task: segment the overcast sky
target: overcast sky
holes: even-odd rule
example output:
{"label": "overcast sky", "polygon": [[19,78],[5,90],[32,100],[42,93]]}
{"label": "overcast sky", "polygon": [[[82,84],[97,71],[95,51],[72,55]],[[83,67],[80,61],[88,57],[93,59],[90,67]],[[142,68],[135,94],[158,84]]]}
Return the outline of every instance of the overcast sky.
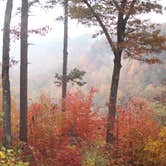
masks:
{"label": "overcast sky", "polygon": [[[42,25],[51,25],[52,29],[52,31],[55,35],[57,37],[61,37],[63,33],[63,24],[59,22],[55,21],[56,17],[63,15],[63,10],[61,7],[57,7],[54,9],[46,12],[41,9],[36,9],[31,13],[34,15],[29,18],[29,26],[34,27],[39,27]],[[94,31],[96,28],[95,27],[91,28],[86,27],[77,23],[77,21],[71,20],[69,20],[69,25],[70,23],[69,30],[69,37],[74,37],[82,35],[82,34],[94,32]],[[153,14],[143,16],[149,18],[154,22],[160,22],[158,23],[166,22],[166,13],[165,11],[163,15],[157,14],[159,15]],[[3,18],[4,15],[5,3],[1,1],[0,4],[0,12],[1,18]],[[12,23],[14,25],[18,25],[16,24],[21,21],[18,20],[21,19],[17,16],[15,16],[15,12],[13,12],[13,16]],[[14,5],[15,7],[19,5],[20,0],[14,0]],[[166,6],[166,0],[159,0],[162,4]],[[0,25],[1,29],[3,25],[3,20],[4,19],[0,19]],[[51,35],[49,36],[52,36],[52,32]]]}
{"label": "overcast sky", "polygon": [[[57,40],[62,41],[63,37],[63,22],[56,21],[56,18],[63,15],[63,8],[59,6],[49,11],[46,11],[39,8],[32,8],[31,16],[29,18],[29,28],[38,28],[45,25],[48,25],[53,29],[48,33],[46,38],[43,37],[41,41],[41,37],[36,35],[31,35],[29,39],[29,42],[34,42],[39,43],[43,41],[44,42],[49,41],[53,41]],[[73,38],[84,35],[85,34],[92,34],[96,29],[97,31],[98,27],[88,27],[77,23],[77,21],[71,20],[69,20],[69,38]],[[161,23],[166,22],[166,12],[164,12],[163,15],[159,14],[157,15],[152,13],[149,15],[145,15],[142,17],[145,17],[150,18],[152,22]],[[19,16],[16,16],[16,7],[20,5],[20,0],[14,0],[14,8],[12,20],[12,25],[19,25],[17,24],[21,21],[20,20]],[[2,29],[3,27],[3,21],[5,9],[6,6],[5,1],[0,1],[0,14],[2,19],[0,19],[0,28]],[[2,40],[2,31],[0,33],[0,54],[1,56]],[[166,6],[166,0],[159,0],[162,4]],[[16,46],[14,46],[15,48],[16,50]]]}
{"label": "overcast sky", "polygon": [[[43,26],[48,25],[53,29],[50,36],[54,37],[52,35],[53,32],[55,35],[55,37],[59,37],[63,36],[63,22],[57,21],[56,20],[57,17],[63,15],[63,8],[59,6],[57,6],[57,7],[48,11],[46,11],[42,9],[33,7],[30,14],[29,21],[29,28],[34,28]],[[69,20],[69,25],[70,23],[69,30],[69,37],[74,37],[79,36],[86,33],[90,33],[97,29],[96,27],[90,28],[89,28],[77,23],[77,21],[71,20]],[[16,16],[15,12],[13,12],[12,25],[18,25],[16,24],[20,22],[20,20],[19,16]],[[2,2],[0,4],[0,12],[1,18],[4,18],[4,15],[6,4]],[[0,19],[0,26],[2,30],[3,24],[3,19]],[[14,0],[14,4],[15,7],[20,4],[16,3],[19,0]],[[34,9],[36,10],[33,10]]]}

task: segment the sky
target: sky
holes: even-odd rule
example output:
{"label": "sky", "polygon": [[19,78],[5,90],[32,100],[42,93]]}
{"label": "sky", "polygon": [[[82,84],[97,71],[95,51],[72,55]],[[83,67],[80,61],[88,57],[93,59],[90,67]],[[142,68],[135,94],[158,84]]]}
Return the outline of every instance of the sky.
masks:
{"label": "sky", "polygon": [[[43,25],[50,25],[52,29],[52,31],[50,34],[50,36],[60,37],[60,39],[63,33],[63,23],[58,21],[56,21],[56,18],[63,15],[63,11],[62,7],[58,6],[52,10],[48,11],[44,11],[43,9],[36,9],[34,11],[32,7],[32,13],[30,14],[29,23],[30,27],[39,27]],[[92,27],[90,28],[86,26],[79,24],[78,23],[78,22],[73,20],[69,20],[69,37],[71,37],[71,38],[83,35],[83,34],[92,33],[96,30],[97,30],[97,27]],[[149,18],[153,21],[151,22],[157,22],[159,23],[166,22],[166,13],[165,11],[163,15],[157,14],[159,15],[153,14],[152,13],[149,15],[144,15],[144,17]],[[1,18],[3,18],[5,6],[6,5],[5,3],[1,1],[0,4],[0,12]],[[15,15],[15,12],[13,12],[13,16],[12,23],[13,25],[17,25],[18,22],[20,22],[19,17]],[[14,0],[14,8],[19,5],[20,0]],[[160,2],[161,3],[166,6],[166,0],[159,0]],[[3,19],[0,19],[0,27],[4,26],[3,25]]]}
{"label": "sky", "polygon": [[[52,44],[57,41],[61,43],[63,42],[63,22],[57,21],[56,20],[57,17],[63,15],[63,9],[61,6],[57,6],[57,7],[51,10],[44,10],[38,7],[38,8],[35,7],[31,8],[31,11],[29,19],[29,29],[34,28],[39,28],[42,26],[49,25],[51,28],[50,32],[45,36],[47,37],[42,37],[38,35],[30,35],[29,39],[29,43],[32,43],[36,45],[36,49],[42,46],[43,47],[46,43],[46,47],[48,47],[48,43]],[[87,34],[92,34],[100,28],[98,27],[88,27],[84,25],[79,24],[76,20],[73,20],[69,19],[69,39],[72,39],[80,37]],[[166,12],[164,12],[163,15],[159,14],[157,15],[152,13],[149,15],[143,15],[144,18],[150,18],[152,22],[161,23],[166,22]],[[17,6],[20,6],[20,1],[22,0],[14,0],[14,11],[12,14],[12,26],[17,26],[19,22],[20,24],[20,17],[16,14],[16,10]],[[19,59],[19,41],[12,43],[11,55],[12,57],[16,57],[16,59]],[[6,4],[5,1],[0,1],[0,14],[2,19],[0,19],[0,29],[4,28],[3,27],[3,21]],[[2,54],[2,31],[0,31],[0,58]],[[165,6],[166,6],[166,0],[158,0]],[[31,61],[32,57],[34,59],[38,57],[34,55],[29,57]],[[48,49],[50,48],[45,48],[45,53]],[[29,49],[31,54],[31,52],[32,46]]]}
{"label": "sky", "polygon": [[[57,6],[57,7],[51,10],[47,11],[40,8],[37,8],[33,7],[30,14],[29,21],[29,29],[34,28],[39,28],[42,26],[48,25],[51,27],[51,31],[48,33],[46,37],[42,37],[38,35],[30,35],[29,40],[30,43],[34,43],[50,42],[57,41],[62,42],[63,40],[63,22],[57,21],[56,20],[57,17],[63,15],[63,9],[61,6]],[[84,25],[79,24],[76,20],[70,20],[69,18],[69,38],[71,39],[76,38],[82,36],[86,34],[92,34],[100,28],[98,27],[88,27]],[[148,15],[143,15],[144,18],[150,18],[152,22],[161,23],[166,22],[166,12],[164,12],[163,15],[159,14],[157,15],[152,13]],[[0,1],[0,14],[2,19],[0,19],[0,29],[4,28],[3,27],[3,21],[5,9],[6,6],[5,1]],[[17,16],[15,10],[12,14],[12,26],[16,25],[20,23],[20,19],[18,15]],[[18,57],[19,53],[19,51],[18,47],[19,43],[17,43],[17,42],[13,44],[15,49],[13,52],[13,55]],[[16,9],[20,4],[20,0],[14,0],[14,9]],[[0,33],[0,54],[1,56],[2,40],[2,30]],[[166,0],[158,0],[165,6],[166,6]]]}
{"label": "sky", "polygon": [[[55,7],[55,8],[48,11],[38,8],[34,10],[34,8],[31,9],[31,11],[29,19],[29,28],[34,28],[43,26],[48,25],[51,27],[51,32],[50,36],[52,36],[52,33],[54,33],[55,37],[61,38],[61,37],[63,33],[63,22],[57,21],[56,20],[57,17],[63,15],[63,8],[59,6]],[[69,20],[69,25],[70,23],[69,30],[69,37],[76,37],[86,33],[91,33],[98,28],[94,27],[88,28],[89,27],[79,24],[78,23],[78,22],[74,20]],[[15,12],[13,12],[12,21],[12,25],[17,25],[20,21],[19,15],[18,17]],[[5,17],[4,16],[4,15],[6,4],[1,2],[0,5],[0,12],[1,18]],[[2,29],[3,25],[3,20],[4,19],[0,19],[0,26]],[[14,7],[15,9],[17,4],[18,5],[18,2],[16,5],[16,2],[19,0],[14,0]]]}

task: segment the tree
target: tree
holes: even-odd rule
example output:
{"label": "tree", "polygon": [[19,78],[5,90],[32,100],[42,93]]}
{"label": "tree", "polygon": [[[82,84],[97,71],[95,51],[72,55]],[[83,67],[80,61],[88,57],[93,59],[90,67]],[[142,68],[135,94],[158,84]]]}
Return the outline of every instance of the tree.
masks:
{"label": "tree", "polygon": [[[72,85],[76,85],[75,84],[79,86],[82,86],[86,84],[85,80],[84,82],[83,80],[83,76],[87,73],[84,71],[80,70],[76,68],[72,69],[69,73],[69,74],[66,75],[66,81],[67,83],[71,82]],[[61,86],[62,82],[62,75],[61,75],[57,73],[56,72],[55,79],[56,79],[55,83],[57,86]]]}
{"label": "tree", "polygon": [[142,14],[153,12],[158,13],[162,13],[162,6],[154,0],[101,0],[73,0],[73,2],[70,9],[71,17],[77,19],[83,23],[96,25],[97,23],[101,28],[100,34],[104,34],[114,55],[114,64],[110,91],[108,109],[107,131],[106,138],[106,143],[114,143],[114,136],[113,134],[116,111],[117,96],[120,74],[121,66],[122,68],[121,61],[122,57],[128,57],[150,63],[160,63],[160,59],[152,56],[152,52],[158,52],[166,49],[165,44],[166,38],[161,35],[159,30],[148,20],[138,17]]}
{"label": "tree", "polygon": [[[31,1],[26,0],[22,0],[21,13],[21,22],[20,43],[21,47],[20,51],[21,55],[20,74],[20,140],[26,142],[27,142],[27,137],[28,127],[27,120],[28,102],[28,96],[27,92],[28,88],[28,33],[32,33],[42,35],[40,36],[44,36],[49,31],[49,27],[47,26],[45,26],[41,28],[36,29],[32,29],[28,31],[28,15],[30,8],[31,7],[37,3],[41,3],[40,2],[39,0],[29,0]],[[19,32],[18,35],[19,37]]]}
{"label": "tree", "polygon": [[[70,83],[73,85],[78,85],[80,87],[85,85],[86,83],[87,82],[83,81],[83,78],[86,73],[85,71],[80,70],[76,68],[72,69],[69,73],[70,74],[66,74],[65,78],[66,86],[69,82]],[[55,79],[56,79],[55,83],[57,86],[61,86],[62,84],[62,93],[63,91],[63,75],[56,73],[55,75]],[[63,99],[62,106],[62,111],[65,112],[66,110],[66,100],[64,100],[66,97],[66,93],[65,91],[65,97],[61,99]]]}
{"label": "tree", "polygon": [[20,34],[21,42],[21,51],[20,49],[21,56],[20,73],[20,140],[26,142],[27,142],[27,111],[28,107],[27,94],[27,88],[28,72],[27,74],[28,68],[28,0],[22,0],[21,15],[21,30]]}
{"label": "tree", "polygon": [[2,66],[2,87],[3,91],[2,96],[2,109],[4,113],[3,123],[4,131],[4,145],[9,148],[12,142],[11,129],[11,105],[10,86],[9,72],[10,62],[10,58],[9,54],[10,48],[10,27],[11,19],[13,4],[13,0],[7,0],[5,15],[4,23],[3,36],[3,47]]}
{"label": "tree", "polygon": [[[58,3],[63,4],[64,10],[64,18],[63,16],[64,28],[63,45],[63,68],[62,75],[57,73],[56,73],[55,77],[56,81],[55,82],[58,86],[62,86],[62,99],[64,100],[66,97],[67,90],[67,86],[68,82],[72,82],[72,84],[76,84],[80,86],[82,86],[87,83],[83,81],[82,82],[84,74],[85,75],[86,72],[84,71],[82,71],[76,68],[72,69],[69,74],[67,74],[68,70],[67,71],[68,61],[68,13],[69,1],[67,0],[63,0],[63,2],[60,0],[59,2],[55,0],[47,0],[46,3],[45,7],[48,8],[52,8]],[[65,103],[63,103],[62,106],[62,111],[65,111]],[[58,20],[62,20],[62,17],[60,17],[56,19]]]}
{"label": "tree", "polygon": [[[67,84],[67,69],[68,53],[68,0],[64,0],[64,32],[63,47],[63,66],[62,81],[62,99],[65,99],[66,98]],[[65,105],[63,105],[62,111],[65,111]]]}

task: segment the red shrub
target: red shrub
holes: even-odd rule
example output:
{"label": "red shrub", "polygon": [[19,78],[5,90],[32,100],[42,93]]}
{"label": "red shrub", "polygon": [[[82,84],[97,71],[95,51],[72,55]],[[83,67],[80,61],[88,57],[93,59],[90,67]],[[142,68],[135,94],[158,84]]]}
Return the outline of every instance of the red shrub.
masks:
{"label": "red shrub", "polygon": [[72,147],[66,146],[59,150],[59,153],[57,154],[56,161],[56,165],[59,166],[81,166],[81,158],[80,149],[76,147]]}
{"label": "red shrub", "polygon": [[[155,119],[155,115],[156,115],[154,111],[147,101],[144,100],[139,98],[133,98],[128,102],[127,106],[119,109],[118,112],[117,120],[116,125],[116,131],[115,129],[117,139],[117,143],[115,146],[116,150],[121,151],[120,152],[120,155],[123,159],[123,161],[128,162],[134,164],[131,162],[142,162],[139,160],[143,160],[144,156],[143,150],[148,138],[155,138],[159,131],[159,126],[156,120]],[[119,152],[115,151],[115,154]]]}
{"label": "red shrub", "polygon": [[65,135],[67,134],[67,135],[72,137],[76,137],[85,141],[85,140],[88,142],[94,142],[95,140],[99,140],[100,138],[104,139],[105,135],[105,120],[98,116],[98,111],[93,109],[93,95],[94,91],[93,90],[87,95],[89,96],[86,96],[79,92],[75,93],[76,94],[69,93],[66,99],[65,103],[66,107],[66,111],[64,114],[64,121],[61,132]]}
{"label": "red shrub", "polygon": [[[104,128],[105,123],[104,119],[98,116],[98,111],[94,110],[92,101],[94,93],[92,89],[88,95],[84,95],[83,93],[79,92],[73,93],[75,94],[69,93],[67,96],[66,100],[64,101],[66,106],[66,112],[61,112],[61,107],[62,103],[60,102],[58,106],[52,103],[46,98],[43,97],[40,103],[33,103],[29,108],[28,118],[29,122],[29,144],[35,148],[40,159],[41,160],[37,162],[40,166],[39,162],[44,160],[45,165],[55,165],[58,161],[58,166],[64,165],[64,163],[68,163],[68,165],[79,165],[81,159],[80,150],[82,146],[90,144],[105,137],[105,126]],[[74,149],[70,148],[74,146]]]}

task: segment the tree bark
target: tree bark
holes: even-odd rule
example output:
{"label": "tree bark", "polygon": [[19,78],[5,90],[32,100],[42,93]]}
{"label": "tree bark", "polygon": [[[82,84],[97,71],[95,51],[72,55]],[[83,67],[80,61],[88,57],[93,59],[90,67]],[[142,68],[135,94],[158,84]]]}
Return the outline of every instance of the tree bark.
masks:
{"label": "tree bark", "polygon": [[28,0],[22,0],[21,17],[21,51],[20,49],[21,56],[20,73],[20,140],[26,142],[27,142],[27,134],[28,130],[27,123],[27,113],[28,105],[27,92],[28,82],[27,84],[28,76]]}
{"label": "tree bark", "polygon": [[[63,43],[64,41],[63,46],[63,67],[62,82],[62,99],[65,99],[66,98],[67,86],[67,69],[68,53],[68,0],[64,0],[64,38]],[[62,111],[65,111],[65,103],[63,103],[62,106]]]}
{"label": "tree bark", "polygon": [[113,4],[114,4],[118,12],[117,27],[117,41],[115,45],[115,43],[112,39],[107,28],[104,24],[103,20],[100,18],[99,14],[95,12],[94,8],[92,7],[90,2],[87,1],[89,0],[83,0],[83,1],[87,6],[90,10],[102,29],[107,40],[113,52],[115,58],[114,59],[114,65],[112,79],[110,91],[109,101],[108,112],[107,125],[106,138],[106,142],[112,144],[113,144],[115,139],[114,136],[114,128],[116,112],[117,97],[119,82],[121,66],[121,58],[124,48],[124,43],[126,27],[127,22],[132,13],[132,11],[136,2],[138,2],[136,0],[132,0],[130,3],[127,13],[125,11],[126,6],[128,2],[127,0],[120,0],[122,1],[117,3],[117,1],[113,0]]}
{"label": "tree bark", "polygon": [[120,56],[116,56],[114,60],[114,65],[112,79],[111,87],[110,92],[109,102],[108,111],[107,124],[106,141],[108,143],[109,143],[113,144],[115,140],[114,135],[114,128],[116,112],[117,95],[118,91],[119,80],[120,76],[121,62],[121,54],[118,55]]}
{"label": "tree bark", "polygon": [[[121,63],[121,58],[123,50],[123,48],[121,44],[124,42],[125,32],[126,26],[126,22],[123,17],[124,17],[124,14],[122,10],[120,10],[118,15],[117,26],[117,45],[116,52],[114,52],[114,57],[115,57],[114,61],[114,65],[112,79],[110,92],[109,101],[108,113],[107,122],[107,123],[106,142],[112,144],[113,144],[115,140],[114,133],[114,127],[116,115],[116,111],[117,99],[118,90],[120,75],[120,71],[122,66]],[[125,7],[126,1],[127,0],[123,0],[121,3],[121,9],[123,9]]]}
{"label": "tree bark", "polygon": [[2,97],[2,109],[4,114],[3,123],[4,141],[5,148],[6,147],[10,147],[12,142],[11,129],[11,105],[10,86],[9,72],[10,62],[10,58],[9,54],[10,50],[10,29],[11,17],[13,5],[13,0],[8,0],[6,6],[5,17],[4,21],[3,38],[3,46],[2,65],[2,92],[3,90]]}

